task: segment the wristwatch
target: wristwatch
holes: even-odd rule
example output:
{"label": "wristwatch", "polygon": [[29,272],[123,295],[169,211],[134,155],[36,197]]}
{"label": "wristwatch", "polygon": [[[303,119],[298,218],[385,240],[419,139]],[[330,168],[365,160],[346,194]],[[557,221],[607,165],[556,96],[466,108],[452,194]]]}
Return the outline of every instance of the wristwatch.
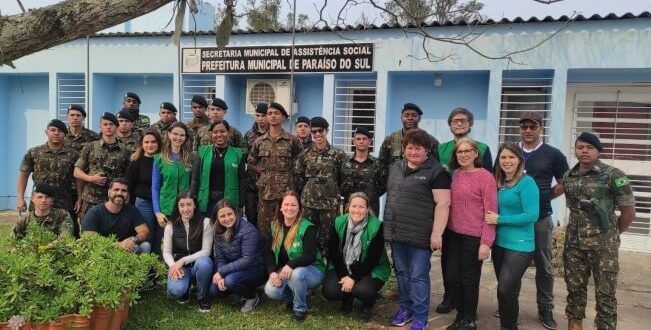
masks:
{"label": "wristwatch", "polygon": [[137,244],[137,237],[135,236],[131,236],[130,239],[134,242],[132,243]]}

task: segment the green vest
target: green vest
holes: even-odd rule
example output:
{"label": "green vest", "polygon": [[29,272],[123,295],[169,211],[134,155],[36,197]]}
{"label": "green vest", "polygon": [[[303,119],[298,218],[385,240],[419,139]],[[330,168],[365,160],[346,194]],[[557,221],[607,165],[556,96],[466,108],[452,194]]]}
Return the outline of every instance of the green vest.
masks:
{"label": "green vest", "polygon": [[[447,142],[439,144],[438,147],[439,163],[450,173],[450,169],[453,151],[456,145],[456,140],[452,140]],[[479,157],[483,157],[488,147],[487,145],[479,141],[475,141],[478,151]]]}
{"label": "green vest", "polygon": [[162,178],[159,199],[159,204],[162,213],[171,217],[176,199],[179,192],[190,189],[191,173],[191,167],[185,167],[181,161],[176,161],[170,164],[166,162],[162,159],[161,154],[157,154],[153,157],[157,164]]}
{"label": "green vest", "polygon": [[[305,232],[310,226],[314,226],[312,222],[307,219],[301,218],[297,232],[293,242],[290,248],[287,252],[288,258],[292,260],[303,255],[303,239]],[[321,254],[317,249],[316,259],[313,265],[320,271],[324,273],[325,267]],[[278,259],[282,243],[285,239],[284,234],[281,229],[281,234],[282,236],[280,240],[281,243],[276,246],[272,247],[275,259],[275,263],[278,264]],[[272,232],[275,232],[277,224],[273,221],[272,228]]]}
{"label": "green vest", "polygon": [[[224,198],[228,200],[236,205],[240,205],[238,168],[243,156],[243,152],[241,148],[229,146],[224,157],[224,172],[225,177]],[[199,148],[198,152],[198,156],[201,162],[201,166],[199,180],[199,185],[197,195],[200,210],[205,213],[208,207],[210,184],[210,176],[214,151],[213,145],[204,145]]]}
{"label": "green vest", "polygon": [[[360,261],[365,260],[370,245],[373,238],[377,235],[383,235],[383,233],[379,233],[380,225],[381,223],[378,218],[369,214],[367,224],[362,233],[361,240],[361,252]],[[381,281],[386,282],[389,277],[391,272],[391,268],[387,254],[386,249],[384,249],[378,263],[371,272],[371,277],[372,277]],[[334,224],[340,243],[340,252],[343,252],[344,236],[347,232],[348,214],[344,214],[336,217]],[[334,269],[333,265],[329,265],[329,269]]]}

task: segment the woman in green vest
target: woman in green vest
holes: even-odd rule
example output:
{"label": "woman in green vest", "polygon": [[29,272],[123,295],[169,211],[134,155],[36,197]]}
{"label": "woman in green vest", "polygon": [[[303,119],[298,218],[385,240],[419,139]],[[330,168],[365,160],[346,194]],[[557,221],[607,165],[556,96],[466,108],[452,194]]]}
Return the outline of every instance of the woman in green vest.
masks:
{"label": "woman in green vest", "polygon": [[245,166],[242,148],[229,146],[228,142],[230,133],[230,124],[224,120],[216,120],[209,127],[212,137],[213,145],[206,145],[199,147],[193,167],[191,189],[193,195],[197,196],[200,210],[205,213],[212,210],[217,201],[225,199],[241,208],[244,204],[245,184]]}
{"label": "woman in green vest", "polygon": [[187,126],[183,123],[179,121],[172,124],[169,128],[160,153],[154,156],[154,162],[152,170],[152,206],[158,222],[161,226],[165,225],[172,214],[176,198],[179,192],[190,189],[191,172],[194,156]]}
{"label": "woman in green vest", "polygon": [[383,228],[379,219],[370,212],[368,196],[362,192],[352,193],[349,199],[348,213],[337,217],[334,222],[329,239],[329,269],[326,274],[322,289],[324,297],[329,300],[342,301],[341,311],[349,314],[352,310],[354,297],[358,299],[363,303],[358,316],[361,321],[368,322],[371,317],[371,311],[379,291],[389,277],[391,272],[390,265],[384,245]]}
{"label": "woman in green vest", "polygon": [[287,308],[293,311],[292,319],[297,322],[303,321],[307,315],[307,306],[306,299],[308,290],[317,288],[323,280],[325,267],[317,248],[317,228],[307,219],[301,217],[302,208],[299,197],[294,191],[288,191],[283,195],[272,224],[272,239],[270,253],[266,259],[267,270],[269,278],[265,286],[265,294],[272,299],[284,300],[287,304]]}

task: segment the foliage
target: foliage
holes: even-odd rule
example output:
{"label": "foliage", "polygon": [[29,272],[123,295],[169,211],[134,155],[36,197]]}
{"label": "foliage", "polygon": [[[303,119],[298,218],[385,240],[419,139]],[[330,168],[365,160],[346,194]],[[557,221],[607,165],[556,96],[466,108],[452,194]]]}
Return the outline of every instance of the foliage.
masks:
{"label": "foliage", "polygon": [[481,19],[479,12],[483,7],[483,3],[476,0],[389,0],[386,5],[386,9],[390,12],[395,14],[387,17],[391,23],[409,24],[418,25],[429,23],[433,21],[437,21],[442,23],[448,21],[454,22],[463,21],[469,22],[476,19]]}
{"label": "foliage", "polygon": [[281,24],[279,20],[279,16],[281,5],[280,0],[248,0],[246,12],[247,12],[247,23],[250,28],[257,31],[264,30],[276,30],[280,28]]}
{"label": "foliage", "polygon": [[[310,28],[310,23],[308,15],[304,14],[299,14],[296,19],[296,30],[305,30]],[[284,27],[288,30],[291,30],[294,22],[294,13],[290,11],[287,15],[286,26]]]}

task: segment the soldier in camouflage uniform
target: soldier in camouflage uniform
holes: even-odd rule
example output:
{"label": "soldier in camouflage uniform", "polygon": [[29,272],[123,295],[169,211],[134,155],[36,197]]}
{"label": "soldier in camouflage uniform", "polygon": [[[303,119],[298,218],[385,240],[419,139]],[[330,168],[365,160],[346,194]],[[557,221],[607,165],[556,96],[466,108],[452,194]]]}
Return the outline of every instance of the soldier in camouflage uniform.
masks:
{"label": "soldier in camouflage uniform", "polygon": [[[585,132],[576,139],[575,152],[579,163],[564,175],[563,182],[567,205],[570,209],[569,221],[566,228],[565,245],[563,254],[565,279],[568,291],[567,304],[565,312],[568,318],[568,329],[581,329],[587,302],[587,289],[590,273],[594,275],[596,306],[595,329],[616,329],[617,317],[616,285],[619,268],[618,259],[618,251],[620,243],[620,233],[625,231],[635,217],[635,201],[630,181],[621,170],[603,163],[597,158],[603,148],[598,136]],[[618,208],[622,214],[618,218],[614,212]]]}
{"label": "soldier in camouflage uniform", "polygon": [[119,127],[117,128],[117,132],[116,139],[121,143],[128,149],[131,155],[139,146],[139,141],[142,134],[142,129],[133,129],[133,125],[134,119],[132,115],[129,111],[123,110],[117,114],[117,118],[119,123]]}
{"label": "soldier in camouflage uniform", "polygon": [[194,117],[190,120],[186,122],[191,140],[191,146],[194,146],[194,140],[197,139],[197,133],[200,128],[204,126],[209,126],[211,122],[207,116],[206,111],[208,104],[204,97],[198,95],[194,95],[191,101],[191,109],[193,113]]}
{"label": "soldier in camouflage uniform", "polygon": [[51,231],[56,235],[60,237],[68,236],[72,237],[74,233],[73,226],[73,221],[67,210],[58,208],[53,208],[54,198],[59,193],[57,188],[45,183],[38,183],[34,185],[34,189],[31,196],[31,200],[35,209],[26,214],[21,216],[14,229],[14,236],[18,238],[23,238],[26,234],[28,227],[31,223],[36,223]]}
{"label": "soldier in camouflage uniform", "polygon": [[147,115],[142,115],[139,113],[141,101],[138,95],[132,92],[129,92],[125,94],[123,102],[123,108],[131,113],[131,114],[134,119],[133,126],[133,130],[142,130],[148,128],[150,125],[150,119]]}
{"label": "soldier in camouflage uniform", "polygon": [[385,193],[386,187],[384,180],[385,175],[376,158],[370,155],[369,148],[372,142],[373,134],[363,127],[357,127],[353,134],[353,143],[355,147],[355,151],[342,166],[342,174],[341,193],[347,205],[350,194],[357,192],[364,192],[369,198],[370,202],[369,206],[375,215],[379,214],[379,200],[381,195]]}
{"label": "soldier in camouflage uniform", "polygon": [[[48,123],[46,131],[47,139],[47,143],[28,150],[24,157],[20,167],[17,184],[17,208],[20,213],[26,210],[24,196],[26,187],[30,174],[33,174],[32,178],[35,185],[40,184],[46,184],[51,185],[55,192],[51,197],[54,197],[54,208],[63,209],[70,213],[70,217],[74,217],[80,206],[71,188],[75,186],[75,182],[73,176],[74,165],[80,154],[73,149],[64,145],[64,137],[67,132],[67,128],[63,122],[56,118]],[[75,235],[79,232],[78,227],[75,227]],[[30,207],[30,212],[33,208],[34,207]]]}
{"label": "soldier in camouflage uniform", "polygon": [[255,141],[248,156],[248,164],[250,169],[259,176],[257,186],[259,194],[258,215],[258,229],[263,237],[270,242],[271,234],[271,223],[274,217],[281,198],[284,193],[294,188],[293,172],[296,159],[302,148],[297,138],[284,130],[281,123],[289,116],[283,106],[273,101],[269,106],[267,113],[267,119],[269,123],[269,130]]}
{"label": "soldier in camouflage uniform", "polygon": [[[395,161],[403,158],[403,152],[402,143],[404,134],[413,129],[417,129],[423,113],[421,109],[415,104],[411,103],[407,103],[403,106],[401,118],[403,128],[386,137],[381,146],[379,157],[379,162],[384,171],[388,175],[390,167]],[[439,143],[436,138],[432,137],[433,144],[429,151],[429,155],[435,155]]]}
{"label": "soldier in camouflage uniform", "polygon": [[[212,123],[218,121],[224,121],[228,107],[224,100],[217,98],[213,98],[211,103],[208,107],[207,114]],[[212,133],[209,128],[210,125],[199,127],[197,135],[193,142],[193,150],[197,151],[200,146],[213,144]],[[229,134],[228,145],[242,148],[245,149],[245,142],[241,132],[234,127],[232,125],[229,130]]]}
{"label": "soldier in camouflage uniform", "polygon": [[83,107],[80,105],[73,104],[68,107],[67,117],[69,125],[65,137],[65,144],[80,153],[85,144],[99,139],[99,135],[95,132],[84,127],[84,122],[86,117],[86,113]]}
{"label": "soldier in camouflage uniform", "polygon": [[302,116],[296,119],[295,124],[295,129],[296,135],[300,142],[304,150],[308,149],[313,143],[311,136],[310,127],[310,119],[306,117]]}
{"label": "soldier in camouflage uniform", "polygon": [[101,118],[102,139],[88,144],[84,148],[81,153],[79,158],[75,164],[74,177],[86,183],[81,193],[82,205],[81,209],[79,213],[81,223],[83,224],[83,217],[88,209],[93,206],[106,201],[108,197],[107,192],[108,185],[112,179],[126,176],[130,153],[125,146],[118,142],[116,138],[116,132],[118,124],[117,118],[112,113],[104,113]]}
{"label": "soldier in camouflage uniform", "polygon": [[159,114],[160,120],[149,127],[158,132],[162,139],[165,139],[167,135],[166,132],[170,125],[177,121],[176,117],[177,113],[177,109],[172,103],[168,102],[163,102],[160,106],[160,110]]}
{"label": "soldier in camouflage uniform", "polygon": [[342,182],[342,168],[348,157],[342,150],[333,147],[328,143],[327,138],[329,124],[323,117],[315,117],[310,120],[311,132],[314,144],[299,155],[297,159],[294,171],[297,189],[300,193],[304,217],[312,221],[318,228],[319,249],[325,255],[328,250],[328,238],[333,221],[339,214],[341,199],[340,187]]}
{"label": "soldier in camouflage uniform", "polygon": [[[267,115],[268,105],[264,103],[260,103],[256,106],[255,113],[255,121],[251,129],[247,131],[244,137],[245,146],[244,150],[246,159],[252,148],[256,139],[265,134],[268,130],[269,125],[267,121]],[[246,176],[246,196],[245,213],[248,221],[257,227],[258,211],[258,197],[257,181],[258,175],[250,168],[248,168]]]}

